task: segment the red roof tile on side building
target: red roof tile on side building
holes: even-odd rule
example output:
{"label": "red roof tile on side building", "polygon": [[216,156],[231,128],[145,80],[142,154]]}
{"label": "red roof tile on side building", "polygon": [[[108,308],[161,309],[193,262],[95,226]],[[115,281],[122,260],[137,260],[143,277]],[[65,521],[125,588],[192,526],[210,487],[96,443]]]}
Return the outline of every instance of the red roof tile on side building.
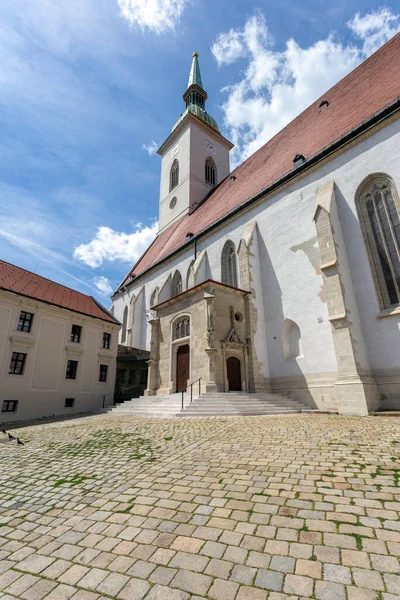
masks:
{"label": "red roof tile on side building", "polygon": [[6,291],[11,292],[79,313],[95,318],[115,324],[120,324],[104,307],[93,298],[84,294],[47,279],[4,261],[0,261],[0,289]]}
{"label": "red roof tile on side building", "polygon": [[[394,103],[400,96],[400,34],[397,35],[317,100],[243,163],[233,173],[236,179],[232,180],[229,175],[195,211],[176,222],[160,233],[152,244],[129,273],[123,283],[129,282],[131,276],[138,276],[186,243],[186,233],[198,234],[292,171],[294,167],[293,160],[296,154],[301,154],[308,160],[330,146],[384,108]],[[323,99],[330,103],[321,110],[320,105]]]}

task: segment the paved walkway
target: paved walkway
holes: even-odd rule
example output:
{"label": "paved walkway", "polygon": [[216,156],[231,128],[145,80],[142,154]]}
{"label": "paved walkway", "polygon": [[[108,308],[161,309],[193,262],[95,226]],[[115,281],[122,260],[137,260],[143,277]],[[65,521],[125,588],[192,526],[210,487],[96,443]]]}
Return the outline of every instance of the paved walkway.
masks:
{"label": "paved walkway", "polygon": [[19,429],[18,434],[27,445],[18,447],[14,442],[0,443],[0,600],[96,600],[100,599],[145,600],[273,600],[307,598],[326,600],[400,600],[400,420],[380,417],[348,418],[331,415],[177,420],[143,420],[129,416],[104,415]]}

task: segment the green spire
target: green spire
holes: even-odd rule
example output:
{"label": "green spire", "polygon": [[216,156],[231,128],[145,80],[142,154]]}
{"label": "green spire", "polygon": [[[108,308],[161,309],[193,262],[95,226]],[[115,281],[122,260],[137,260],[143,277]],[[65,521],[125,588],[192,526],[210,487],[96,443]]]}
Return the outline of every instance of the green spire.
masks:
{"label": "green spire", "polygon": [[193,56],[192,63],[188,82],[188,86],[183,96],[184,101],[187,107],[190,105],[194,105],[199,107],[204,110],[206,99],[207,101],[207,94],[204,89],[203,86],[198,59],[198,54],[194,51]]}
{"label": "green spire", "polygon": [[183,96],[186,108],[184,112],[175,124],[172,130],[173,131],[186,116],[187,114],[191,114],[195,116],[217,131],[219,131],[217,123],[213,117],[206,112],[205,105],[207,98],[207,94],[203,87],[197,52],[194,52],[193,55],[190,73],[188,82],[188,86]]}
{"label": "green spire", "polygon": [[198,59],[198,53],[194,51],[193,55],[191,68],[188,83],[188,88],[193,85],[197,85],[199,88],[203,89],[203,85],[200,70]]}

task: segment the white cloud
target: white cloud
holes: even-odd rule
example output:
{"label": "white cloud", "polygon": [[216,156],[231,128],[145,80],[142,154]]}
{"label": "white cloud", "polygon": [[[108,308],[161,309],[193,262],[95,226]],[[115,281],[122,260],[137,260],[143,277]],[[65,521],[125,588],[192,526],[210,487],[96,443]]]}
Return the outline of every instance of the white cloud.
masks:
{"label": "white cloud", "polygon": [[93,268],[101,266],[104,261],[114,261],[119,260],[130,263],[134,263],[143,253],[154,239],[158,230],[158,222],[152,225],[143,227],[140,223],[136,226],[136,230],[132,233],[117,232],[110,228],[105,226],[99,227],[93,240],[86,244],[82,244],[75,248],[74,257]]}
{"label": "white cloud", "polygon": [[93,282],[98,291],[104,296],[109,297],[113,291],[113,288],[108,278],[104,276],[94,277]]}
{"label": "white cloud", "polygon": [[288,39],[284,51],[274,51],[273,40],[269,32],[265,16],[260,12],[247,19],[243,28],[220,34],[211,48],[218,65],[228,65],[244,57],[248,62],[239,81],[225,88],[228,97],[222,107],[224,114],[225,125],[229,130],[230,137],[235,144],[232,159],[235,166],[251,155],[308,106],[396,33],[400,28],[399,16],[392,14],[388,8],[362,16],[358,14],[347,24],[354,35],[354,42],[342,43],[336,40],[333,34],[303,49],[294,39]]}
{"label": "white cloud", "polygon": [[382,8],[381,10],[367,14],[363,18],[358,12],[354,18],[347,23],[348,27],[363,41],[363,50],[366,55],[369,55],[375,51],[400,30],[400,15],[395,15],[387,8]]}
{"label": "white cloud", "polygon": [[80,283],[96,293],[100,292],[104,297],[108,298],[109,294],[105,295],[99,288],[96,289],[84,280],[71,273],[60,266],[65,264],[70,267],[76,267],[75,263],[66,257],[49,249],[44,246],[31,241],[16,235],[0,229],[0,236],[4,238],[14,245],[31,254],[49,265],[55,270]]}
{"label": "white cloud", "polygon": [[164,33],[169,30],[174,30],[180,19],[188,0],[118,0],[121,14],[132,26],[139,26],[142,30],[149,29],[158,34]]}
{"label": "white cloud", "polygon": [[68,258],[60,254],[55,252],[40,244],[30,241],[25,237],[23,238],[4,230],[0,229],[0,235],[16,246],[17,246],[24,250],[29,252],[34,255],[46,259],[53,264],[62,263],[72,266],[71,267],[76,265]]}
{"label": "white cloud", "polygon": [[144,150],[148,152],[149,156],[153,156],[156,153],[159,146],[159,144],[153,140],[152,140],[150,144],[147,145],[145,144],[142,145],[142,150]]}
{"label": "white cloud", "polygon": [[219,35],[216,42],[212,45],[211,50],[219,66],[231,64],[240,58],[246,55],[246,49],[242,39],[242,35],[240,31],[231,29],[228,33],[223,33]]}

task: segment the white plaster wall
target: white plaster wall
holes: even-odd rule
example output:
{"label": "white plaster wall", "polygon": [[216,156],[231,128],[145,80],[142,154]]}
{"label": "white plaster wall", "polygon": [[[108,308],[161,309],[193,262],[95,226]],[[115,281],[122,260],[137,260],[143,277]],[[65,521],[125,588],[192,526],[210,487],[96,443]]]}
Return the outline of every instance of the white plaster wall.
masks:
{"label": "white plaster wall", "polygon": [[[400,162],[398,156],[400,137],[400,122],[398,121],[377,132],[289,186],[198,242],[197,251],[207,250],[208,269],[212,279],[221,280],[221,252],[226,240],[231,239],[237,247],[250,222],[257,221],[259,231],[258,250],[260,257],[263,299],[265,309],[266,339],[256,339],[258,356],[268,356],[271,377],[293,376],[304,374],[336,372],[337,367],[326,303],[321,299],[322,276],[318,270],[319,252],[313,220],[317,190],[322,185],[334,179],[336,186],[336,199],[350,272],[345,285],[353,285],[355,302],[358,307],[366,351],[361,355],[363,364],[369,362],[371,369],[400,368],[400,316],[377,319],[380,311],[370,268],[357,216],[354,199],[357,187],[367,175],[376,172],[385,172],[392,177],[400,191]],[[124,306],[129,300],[129,295],[144,285],[149,288],[146,298],[146,309],[153,289],[157,286],[161,287],[168,275],[179,269],[185,285],[186,276],[194,251],[192,247],[129,287],[129,291],[114,300],[116,318],[122,320]],[[294,320],[301,330],[304,357],[296,359],[283,358],[282,330],[285,317]],[[149,350],[149,336],[146,328],[146,346]]]}
{"label": "white plaster wall", "polygon": [[[161,160],[160,195],[159,218],[159,231],[175,221],[185,214],[189,208],[190,186],[190,137],[191,133],[189,123],[177,138],[168,145]],[[170,177],[170,170],[175,159],[179,160],[179,184],[169,193]],[[171,199],[176,196],[177,200],[176,206],[172,209],[169,207]],[[177,147],[177,153],[172,156],[172,154]]]}
{"label": "white plaster wall", "polygon": [[[217,184],[228,176],[230,171],[229,158],[229,150],[222,141],[220,135],[209,128],[193,122],[191,125],[190,146],[190,173],[191,177],[190,192],[190,204],[191,208],[195,208],[214,187],[205,182],[205,162],[207,157],[211,156],[215,163],[217,171]],[[212,154],[206,147],[207,141],[214,145],[216,153]]]}
{"label": "white plaster wall", "polygon": [[332,201],[331,212],[330,218],[333,226],[338,259],[338,270],[340,274],[341,283],[344,288],[344,302],[349,321],[356,363],[365,371],[369,371],[370,367],[367,347],[365,342],[364,335],[355,294],[352,275],[350,270],[346,248],[336,201],[336,192],[335,197]]}
{"label": "white plaster wall", "polygon": [[[96,410],[102,406],[103,395],[107,395],[106,404],[112,404],[115,379],[118,336],[119,326],[10,293],[0,291],[0,411],[4,400],[19,400],[17,412],[0,412],[0,421],[5,423],[11,421],[31,419],[51,415],[69,414]],[[12,352],[22,352],[27,354],[23,375],[8,374]],[[30,333],[16,331],[21,309],[34,314],[33,325]],[[67,359],[78,360],[77,380],[65,380]],[[73,345],[69,342],[72,324],[82,325],[81,343]],[[100,364],[108,364],[107,382],[98,382]],[[111,333],[111,349],[107,351],[102,348],[103,332]],[[76,398],[74,408],[64,408],[66,397]]]}

